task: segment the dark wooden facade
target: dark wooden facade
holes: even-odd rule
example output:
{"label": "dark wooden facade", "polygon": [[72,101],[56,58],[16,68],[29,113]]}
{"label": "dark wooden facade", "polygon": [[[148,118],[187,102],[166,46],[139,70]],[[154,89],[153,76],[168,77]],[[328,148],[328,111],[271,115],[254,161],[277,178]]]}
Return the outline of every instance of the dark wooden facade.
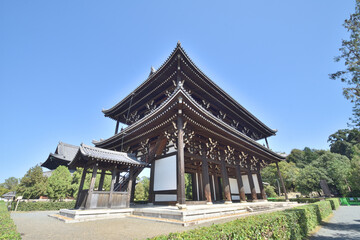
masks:
{"label": "dark wooden facade", "polygon": [[[93,143],[98,147],[112,150],[132,153],[151,167],[150,186],[150,202],[157,203],[177,203],[181,205],[186,204],[185,193],[185,173],[191,174],[193,187],[193,201],[205,201],[209,203],[222,200],[226,202],[265,199],[266,197],[260,174],[260,169],[270,163],[278,162],[285,159],[255,141],[275,135],[276,131],[269,128],[227,94],[198,69],[179,44],[162,66],[156,72],[153,68],[148,79],[125,98],[113,107],[108,110],[103,111],[105,115],[116,121],[115,135],[107,139]],[[173,180],[176,184],[164,183],[162,178],[164,174]],[[134,168],[134,177],[142,171],[142,167]],[[119,123],[127,124],[127,127],[119,132]]]}

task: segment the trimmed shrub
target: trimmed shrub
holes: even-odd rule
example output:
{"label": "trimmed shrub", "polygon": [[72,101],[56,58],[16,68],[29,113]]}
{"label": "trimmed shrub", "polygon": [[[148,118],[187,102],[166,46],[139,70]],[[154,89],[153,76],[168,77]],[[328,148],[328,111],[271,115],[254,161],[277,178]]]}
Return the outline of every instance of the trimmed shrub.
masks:
{"label": "trimmed shrub", "polygon": [[339,209],[337,208],[340,206],[340,202],[339,198],[328,198],[330,199],[325,199],[330,202],[332,209],[333,210]]}
{"label": "trimmed shrub", "polygon": [[174,240],[179,239],[253,239],[304,239],[308,236],[309,232],[315,228],[321,221],[332,213],[331,205],[329,201],[322,201],[319,202],[282,211],[246,217],[222,224],[213,225],[209,227],[204,227],[180,233],[172,233],[168,235],[164,235],[153,238],[157,240],[170,239]]}
{"label": "trimmed shrub", "polygon": [[[67,209],[71,209],[75,207],[75,201],[72,201],[68,202],[19,202],[18,206],[17,211],[39,211],[54,210]],[[14,210],[15,210],[16,202],[13,202],[12,205],[11,209]]]}
{"label": "trimmed shrub", "polygon": [[[288,200],[292,202],[305,203],[314,203],[319,201],[322,199],[316,198],[291,198]],[[268,201],[275,202],[282,202],[286,201],[285,198],[268,198]]]}
{"label": "trimmed shrub", "polygon": [[22,238],[21,237],[19,233],[17,231],[16,226],[10,216],[10,214],[7,209],[5,202],[1,201],[3,202],[0,202],[0,239],[13,239],[17,240]]}

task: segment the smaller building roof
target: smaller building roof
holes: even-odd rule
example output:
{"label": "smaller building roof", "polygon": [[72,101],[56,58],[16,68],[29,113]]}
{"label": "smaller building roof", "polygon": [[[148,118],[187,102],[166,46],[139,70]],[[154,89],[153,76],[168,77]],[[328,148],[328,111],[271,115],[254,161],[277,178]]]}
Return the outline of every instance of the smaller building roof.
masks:
{"label": "smaller building roof", "polygon": [[74,160],[69,163],[69,168],[77,167],[81,167],[81,164],[87,162],[91,159],[97,162],[101,162],[113,164],[118,165],[124,165],[145,167],[146,163],[136,159],[135,155],[127,153],[104,149],[96,147],[92,147],[84,144],[81,144],[76,156],[75,156]]}
{"label": "smaller building roof", "polygon": [[56,168],[61,165],[66,166],[74,159],[74,158],[79,149],[79,146],[68,144],[60,141],[55,151],[55,153],[50,153],[47,159],[44,163],[41,164],[42,167],[45,167],[51,170],[57,169]]}
{"label": "smaller building roof", "polygon": [[2,195],[1,197],[6,198],[11,198],[16,196],[16,192],[14,191],[10,192],[9,192]]}

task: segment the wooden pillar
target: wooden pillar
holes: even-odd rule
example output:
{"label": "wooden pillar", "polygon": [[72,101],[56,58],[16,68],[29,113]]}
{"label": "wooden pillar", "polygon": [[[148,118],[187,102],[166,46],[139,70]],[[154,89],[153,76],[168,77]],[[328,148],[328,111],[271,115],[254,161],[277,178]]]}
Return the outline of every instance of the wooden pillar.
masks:
{"label": "wooden pillar", "polygon": [[209,178],[208,167],[208,163],[204,155],[202,158],[202,178],[204,193],[204,199],[209,203],[213,202],[212,201],[211,196],[211,192]]}
{"label": "wooden pillar", "polygon": [[154,191],[154,185],[155,163],[157,161],[153,160],[151,164],[150,180],[149,185],[149,203],[154,203],[155,198]]}
{"label": "wooden pillar", "polygon": [[192,173],[191,175],[192,183],[192,200],[195,201],[197,200],[197,184],[196,173]]}
{"label": "wooden pillar", "polygon": [[[177,200],[178,204],[182,205],[186,205],[185,190],[185,171],[184,150],[184,145],[183,138],[184,134],[183,127],[182,111],[180,108],[178,112],[177,125],[178,133],[177,154],[177,180],[178,178],[177,185]],[[180,100],[178,101],[182,103],[182,99]]]}
{"label": "wooden pillar", "polygon": [[261,195],[261,197],[264,201],[265,200],[267,199],[266,194],[263,183],[260,171],[261,170],[260,163],[257,163],[257,176],[260,189]]}
{"label": "wooden pillar", "polygon": [[116,180],[116,176],[118,171],[116,167],[112,170],[112,176],[110,188],[109,198],[108,203],[108,207],[111,208],[112,206],[112,201],[114,189],[115,184]]}
{"label": "wooden pillar", "polygon": [[199,175],[199,171],[197,171],[196,175],[195,173],[196,181],[197,193],[196,193],[197,195],[197,199],[195,200],[200,201],[201,199],[201,187],[199,179],[200,178]]}
{"label": "wooden pillar", "polygon": [[231,195],[229,181],[226,167],[224,158],[223,160],[222,158],[221,163],[221,171],[223,187],[224,195],[225,199],[225,203],[231,203],[232,199],[231,200]]}
{"label": "wooden pillar", "polygon": [[86,200],[85,209],[89,209],[91,206],[91,201],[94,190],[96,179],[97,171],[98,167],[96,163],[93,167],[92,177],[90,183],[87,199]]}
{"label": "wooden pillar", "polygon": [[119,126],[119,121],[118,119],[116,123],[115,134],[119,133],[118,132]]}
{"label": "wooden pillar", "polygon": [[130,167],[129,174],[129,180],[127,190],[127,195],[128,193],[127,200],[127,207],[130,207],[130,203],[132,191],[133,179],[133,167]]}
{"label": "wooden pillar", "polygon": [[103,183],[104,185],[105,172],[107,171],[103,170],[102,170],[100,179],[99,184],[98,191],[102,191],[103,189]]}
{"label": "wooden pillar", "polygon": [[204,200],[203,196],[204,196],[203,186],[202,175],[201,173],[198,173],[198,177],[199,189],[199,200]]}
{"label": "wooden pillar", "polygon": [[217,201],[221,200],[220,187],[219,181],[219,177],[215,174],[214,176],[215,180],[214,178],[215,187],[216,197],[216,201]]}
{"label": "wooden pillar", "polygon": [[289,201],[287,193],[283,179],[278,165],[278,162],[276,162],[276,165],[278,173],[281,183],[285,197],[285,200],[288,201]]}
{"label": "wooden pillar", "polygon": [[135,192],[136,183],[136,179],[133,179],[131,191],[131,195],[130,202],[134,202]]}
{"label": "wooden pillar", "polygon": [[87,168],[85,167],[84,166],[83,170],[80,183],[79,186],[77,198],[75,206],[75,208],[79,208],[80,206],[80,202],[79,202],[81,195],[81,193],[83,189],[84,183],[86,178]]}
{"label": "wooden pillar", "polygon": [[257,200],[257,196],[255,187],[253,179],[251,170],[249,169],[247,173],[248,173],[249,182],[251,193],[251,197],[253,201],[256,201]]}
{"label": "wooden pillar", "polygon": [[240,197],[240,201],[246,201],[246,196],[243,183],[241,173],[241,169],[240,165],[237,165],[236,168],[236,175],[237,181],[239,192]]}

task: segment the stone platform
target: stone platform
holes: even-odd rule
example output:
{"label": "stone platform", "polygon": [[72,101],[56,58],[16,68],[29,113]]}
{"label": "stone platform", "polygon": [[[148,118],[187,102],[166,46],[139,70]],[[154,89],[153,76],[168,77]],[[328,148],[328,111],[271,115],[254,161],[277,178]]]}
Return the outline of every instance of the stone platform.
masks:
{"label": "stone platform", "polygon": [[257,202],[235,203],[228,204],[218,203],[209,205],[205,204],[201,205],[188,205],[186,209],[180,209],[175,206],[162,206],[138,205],[125,209],[109,209],[87,210],[73,210],[63,209],[57,214],[51,216],[68,223],[86,221],[114,218],[120,218],[127,217],[140,218],[148,220],[172,223],[187,226],[220,219],[252,214],[256,213],[280,210],[293,207],[298,205],[297,203],[289,202],[274,202],[261,201]]}

